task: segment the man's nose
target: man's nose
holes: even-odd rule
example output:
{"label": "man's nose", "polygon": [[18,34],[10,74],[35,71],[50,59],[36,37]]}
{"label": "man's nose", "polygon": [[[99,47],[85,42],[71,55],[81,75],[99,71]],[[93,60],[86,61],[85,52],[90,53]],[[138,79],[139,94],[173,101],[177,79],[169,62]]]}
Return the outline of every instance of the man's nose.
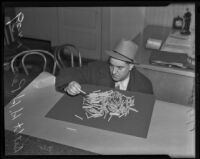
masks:
{"label": "man's nose", "polygon": [[113,74],[116,74],[118,70],[115,66],[113,69]]}

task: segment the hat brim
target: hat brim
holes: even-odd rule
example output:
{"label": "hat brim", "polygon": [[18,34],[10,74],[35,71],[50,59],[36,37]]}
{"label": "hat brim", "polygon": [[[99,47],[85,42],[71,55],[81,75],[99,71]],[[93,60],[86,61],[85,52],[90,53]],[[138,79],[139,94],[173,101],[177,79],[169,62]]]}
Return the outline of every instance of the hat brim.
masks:
{"label": "hat brim", "polygon": [[129,62],[133,62],[133,60],[132,60],[128,58],[127,58],[119,53],[112,51],[110,51],[106,50],[105,52],[111,57],[124,61]]}

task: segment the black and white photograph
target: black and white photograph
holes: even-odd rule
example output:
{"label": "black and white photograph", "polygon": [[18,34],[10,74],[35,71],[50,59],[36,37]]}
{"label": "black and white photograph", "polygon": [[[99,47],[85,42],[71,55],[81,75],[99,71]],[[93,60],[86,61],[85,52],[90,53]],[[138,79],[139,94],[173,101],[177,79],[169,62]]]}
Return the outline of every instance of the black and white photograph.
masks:
{"label": "black and white photograph", "polygon": [[4,156],[37,156],[90,155],[164,155],[174,158],[179,157],[196,158],[196,122],[195,95],[196,97],[195,49],[196,4],[195,2],[159,3],[148,5],[144,3],[117,5],[113,2],[109,5],[99,3],[92,5],[76,5],[68,2],[42,3],[38,5],[33,3],[8,3],[4,2],[2,6],[4,31],[2,48],[3,68],[3,116],[4,134],[3,138]]}

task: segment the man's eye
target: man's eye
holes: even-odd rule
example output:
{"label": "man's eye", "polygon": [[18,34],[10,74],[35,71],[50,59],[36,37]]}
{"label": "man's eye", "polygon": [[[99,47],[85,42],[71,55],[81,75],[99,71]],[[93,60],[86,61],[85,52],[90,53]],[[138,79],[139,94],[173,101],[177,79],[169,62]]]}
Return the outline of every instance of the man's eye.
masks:
{"label": "man's eye", "polygon": [[118,70],[122,70],[124,68],[121,66],[115,66],[111,64],[110,63],[110,68],[114,68],[114,67],[118,69]]}

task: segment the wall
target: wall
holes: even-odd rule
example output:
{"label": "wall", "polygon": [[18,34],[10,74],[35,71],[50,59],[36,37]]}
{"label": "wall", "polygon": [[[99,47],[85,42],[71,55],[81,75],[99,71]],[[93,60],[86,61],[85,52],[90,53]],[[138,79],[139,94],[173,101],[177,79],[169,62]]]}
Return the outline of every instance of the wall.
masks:
{"label": "wall", "polygon": [[[106,8],[107,14],[107,16],[104,15],[103,18],[104,18],[103,21],[104,22],[102,27],[103,32],[102,41],[102,59],[107,59],[107,55],[105,54],[105,50],[108,49],[113,49],[118,41],[122,38],[128,39],[132,40],[138,33],[142,31],[144,27],[145,13],[145,7],[110,7]],[[106,47],[104,47],[105,42],[106,43],[108,43]],[[107,34],[103,33],[106,32]],[[105,27],[106,25],[106,29]]]}
{"label": "wall", "polygon": [[111,10],[111,48],[113,48],[115,46],[116,42],[120,40],[122,37],[126,39],[132,39],[142,30],[144,26],[145,12],[145,7],[112,7]]}
{"label": "wall", "polygon": [[[126,39],[132,39],[143,29],[144,25],[145,7],[102,7],[102,17],[101,21],[102,29],[101,37],[102,41],[101,52],[101,59],[107,58],[105,54],[105,50],[113,48],[117,41],[119,41],[122,37]],[[17,8],[16,11],[17,13],[21,11],[24,13],[24,20],[22,24],[22,32],[25,37],[29,37],[43,39],[52,41],[52,45],[55,45],[59,43],[59,27],[58,8],[54,7],[31,7],[25,8]]]}
{"label": "wall", "polygon": [[10,17],[10,19],[14,18],[16,16],[15,11],[16,10],[12,7],[6,7],[4,11],[6,11],[4,13],[5,15],[4,16]]}
{"label": "wall", "polygon": [[153,25],[170,26],[170,27],[172,26],[173,18],[178,16],[183,17],[184,13],[186,12],[186,8],[189,8],[190,12],[192,13],[191,28],[195,29],[195,5],[191,3],[190,4],[186,3],[181,3],[177,4],[170,4],[169,6],[163,7],[146,7],[145,21],[145,25]]}
{"label": "wall", "polygon": [[81,53],[82,57],[92,59],[100,59],[101,57],[101,39],[102,33],[101,29],[102,23],[101,21],[102,9],[101,7],[58,7],[58,17],[59,35],[59,44],[63,44],[70,43],[76,45],[79,49]]}
{"label": "wall", "polygon": [[20,13],[18,12],[22,11],[24,15],[24,19],[22,25],[22,32],[24,37],[29,37],[38,39],[49,40],[52,42],[52,46],[53,45],[58,42],[58,28],[57,23],[58,25],[57,11],[56,7],[19,7],[21,8],[16,8],[16,13]]}
{"label": "wall", "polygon": [[[194,27],[194,5],[188,4],[181,4],[177,5],[170,5],[166,7],[103,7],[102,12],[102,30],[101,37],[102,41],[101,52],[102,52],[101,59],[106,59],[107,57],[105,53],[105,50],[113,48],[118,41],[122,38],[129,39],[133,39],[138,33],[142,31],[145,26],[151,24],[158,25],[171,26],[174,17],[178,15],[183,15],[186,7],[189,7],[192,13],[192,23],[191,27],[195,28]],[[33,6],[28,8],[17,8],[16,13],[22,10],[25,16],[22,26],[23,35],[28,37],[44,39],[52,41],[52,45],[58,44],[59,35],[58,30],[58,9],[55,7],[38,7],[33,9]],[[31,28],[25,26],[32,26]],[[26,20],[28,16],[29,20]]]}

